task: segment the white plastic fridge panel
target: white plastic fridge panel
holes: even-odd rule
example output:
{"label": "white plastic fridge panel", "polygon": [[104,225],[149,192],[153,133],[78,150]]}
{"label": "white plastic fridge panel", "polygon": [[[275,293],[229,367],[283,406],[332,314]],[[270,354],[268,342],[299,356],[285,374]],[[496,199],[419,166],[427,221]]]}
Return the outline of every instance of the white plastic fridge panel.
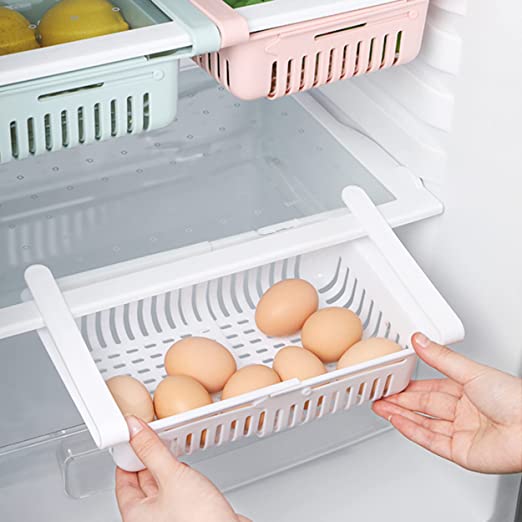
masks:
{"label": "white plastic fridge panel", "polygon": [[[333,522],[391,520],[399,512],[402,522],[418,522],[421,515],[423,522],[457,521],[462,522],[513,522],[514,511],[506,506],[499,516],[490,510],[496,494],[497,477],[467,472],[413,445],[394,432],[389,432],[294,468],[284,469],[290,456],[299,455],[304,459],[311,445],[316,446],[318,439],[326,444],[330,435],[335,440],[338,433],[326,422],[330,431],[308,433],[289,432],[227,454],[191,464],[211,478],[217,486],[228,491],[227,495],[236,510],[258,522],[313,522],[328,520]],[[3,522],[34,521],[73,522],[121,522],[113,491],[113,470],[107,461],[98,461],[98,469],[103,469],[102,479],[96,478],[104,490],[94,495],[78,498],[68,495],[64,489],[63,473],[56,456],[63,455],[62,440],[53,444],[36,446],[25,452],[4,457],[0,462],[0,495]],[[237,487],[231,479],[236,474],[248,482],[248,473],[252,469],[268,474],[263,480]],[[505,496],[516,498],[518,479],[502,482]],[[86,479],[84,483],[70,482],[71,492],[90,483]],[[413,492],[406,501],[405,492]],[[347,424],[336,429],[350,429]]]}
{"label": "white plastic fridge panel", "polygon": [[[354,520],[360,522],[372,522],[383,520],[410,522],[439,522],[443,520],[454,522],[513,522],[514,511],[506,510],[499,517],[490,509],[496,493],[497,477],[468,472],[417,447],[394,432],[388,432],[363,443],[332,454],[230,493],[229,497],[236,511],[247,515],[257,522],[269,522],[275,520],[279,522],[314,522],[319,521],[346,522]],[[511,484],[506,484],[506,489],[516,500],[516,488]]]}

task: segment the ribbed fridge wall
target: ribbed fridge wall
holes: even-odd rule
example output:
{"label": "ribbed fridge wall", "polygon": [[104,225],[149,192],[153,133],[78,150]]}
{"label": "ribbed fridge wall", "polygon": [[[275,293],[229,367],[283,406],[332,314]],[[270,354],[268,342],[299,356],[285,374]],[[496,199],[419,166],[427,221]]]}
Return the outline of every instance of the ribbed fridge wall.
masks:
{"label": "ribbed fridge wall", "polygon": [[387,70],[325,87],[317,94],[335,111],[340,119],[356,127],[376,141],[399,161],[425,179],[436,182],[440,180],[445,168],[448,138],[452,125],[456,80],[460,69],[464,26],[468,0],[431,0],[422,50],[418,58],[413,62],[395,70]]}

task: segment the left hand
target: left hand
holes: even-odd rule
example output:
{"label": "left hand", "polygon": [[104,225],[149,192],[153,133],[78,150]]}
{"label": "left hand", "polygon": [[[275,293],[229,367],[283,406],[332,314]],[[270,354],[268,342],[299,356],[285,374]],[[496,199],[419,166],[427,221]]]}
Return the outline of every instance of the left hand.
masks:
{"label": "left hand", "polygon": [[128,417],[127,421],[131,436],[130,444],[147,469],[134,474],[117,468],[116,473],[116,495],[123,522],[251,522],[247,519],[236,514],[229,503],[217,488],[205,477],[190,467],[178,461],[166,447],[156,433],[140,420],[134,417]]}

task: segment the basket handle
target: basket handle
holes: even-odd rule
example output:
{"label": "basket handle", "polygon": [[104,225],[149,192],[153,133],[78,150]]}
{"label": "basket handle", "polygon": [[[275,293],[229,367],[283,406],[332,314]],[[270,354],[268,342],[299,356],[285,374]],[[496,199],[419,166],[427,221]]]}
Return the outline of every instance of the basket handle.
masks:
{"label": "basket handle", "polygon": [[175,54],[181,58],[197,56],[198,55],[218,51],[221,46],[221,40],[219,30],[209,17],[208,17],[189,0],[152,0],[153,3],[162,11],[182,26],[184,30],[188,32],[191,38],[192,46],[188,48],[181,50]]}
{"label": "basket handle", "polygon": [[37,331],[65,386],[98,447],[103,449],[129,440],[129,432],[124,418],[112,397],[89,352],[88,348],[81,334],[66,302],[50,270],[42,265],[33,265],[26,270],[25,279],[34,301],[44,321],[46,328]]}
{"label": "basket handle", "polygon": [[464,328],[462,322],[444,300],[438,291],[403,245],[369,197],[359,186],[349,186],[343,190],[342,197],[345,204],[362,225],[365,231],[392,267],[397,276],[401,279],[409,290],[412,297],[424,312],[438,327],[439,338],[435,340],[444,344],[448,344],[462,340],[464,336]]}

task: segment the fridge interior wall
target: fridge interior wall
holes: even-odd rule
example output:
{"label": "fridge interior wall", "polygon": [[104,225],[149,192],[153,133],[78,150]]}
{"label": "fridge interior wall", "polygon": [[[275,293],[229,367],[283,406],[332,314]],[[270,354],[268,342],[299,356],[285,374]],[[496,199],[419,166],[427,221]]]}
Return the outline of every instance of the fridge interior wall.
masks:
{"label": "fridge interior wall", "polygon": [[[522,375],[522,337],[519,324],[522,301],[520,267],[522,263],[522,242],[512,238],[520,237],[522,183],[520,179],[520,123],[522,111],[519,95],[522,80],[517,51],[522,47],[522,34],[519,29],[522,18],[522,6],[515,0],[504,3],[502,9],[492,9],[480,2],[432,0],[422,53],[416,61],[399,69],[323,88],[331,104],[340,111],[341,119],[358,127],[377,141],[397,159],[421,177],[428,189],[443,201],[445,214],[433,220],[408,227],[398,232],[400,237],[461,317],[466,328],[466,339],[455,348],[467,356],[517,375]],[[471,503],[481,506],[479,520],[514,521],[520,481],[520,475],[498,477],[488,485],[489,478],[480,477]],[[421,364],[418,375],[427,378],[434,373]],[[501,311],[493,303],[505,303]]]}
{"label": "fridge interior wall", "polygon": [[[419,58],[409,65],[325,87],[317,95],[341,120],[368,135],[399,161],[421,177],[430,190],[440,197],[446,207],[445,216],[405,228],[401,233],[403,240],[463,319],[468,331],[468,339],[459,349],[467,354],[515,373],[521,371],[520,334],[515,311],[522,309],[522,296],[519,272],[522,261],[521,246],[508,240],[518,236],[514,225],[521,222],[516,188],[520,194],[520,182],[512,178],[512,166],[521,164],[515,156],[517,134],[513,120],[504,118],[498,106],[506,103],[505,109],[521,110],[508,105],[509,100],[518,100],[515,49],[522,45],[513,14],[521,11],[515,0],[496,10],[496,21],[490,8],[461,0],[432,0],[423,49]],[[35,391],[49,409],[31,435],[46,433],[48,418],[60,418],[63,429],[78,425],[80,421],[36,339],[27,336],[27,353],[11,355],[11,366],[0,369],[4,382],[16,389],[35,381],[40,389]],[[311,458],[306,444],[298,444],[309,437],[311,428],[315,440],[336,434],[330,446],[342,445],[344,416],[340,416],[336,426],[325,422],[284,435],[292,437],[292,450],[304,452],[292,458],[293,464]],[[491,520],[509,520],[517,500],[502,499],[502,495],[482,495],[481,504]],[[55,451],[68,451],[67,443],[56,440],[50,449],[53,459],[47,457],[42,444],[34,445],[37,463],[56,466]],[[488,489],[513,490],[518,477],[498,479],[496,487],[488,481],[477,482],[477,491]],[[227,455],[218,456],[211,468],[215,479],[226,486]],[[78,517],[96,513],[92,500],[77,501],[73,509],[67,498],[68,509]],[[504,27],[506,31],[497,31],[494,38],[483,38],[490,27]],[[502,76],[492,75],[484,63],[493,63]],[[22,392],[18,394],[20,409],[31,398]],[[284,455],[272,444],[272,463]],[[248,451],[250,456],[256,456],[255,445],[244,450],[237,448],[235,452]],[[71,484],[84,494],[90,484]],[[476,125],[478,108],[486,125]],[[12,471],[9,459],[4,458],[0,465]],[[107,482],[102,489],[111,485],[108,467],[105,474]],[[29,373],[24,369],[29,358],[33,361]],[[8,350],[15,343],[7,341],[1,348]],[[488,99],[487,92],[496,92],[495,100]],[[27,426],[19,425],[19,434],[25,434]],[[81,469],[82,460],[71,462]],[[21,374],[26,376],[21,383],[16,376]],[[511,249],[505,259],[500,253]],[[495,202],[493,215],[488,211]],[[487,172],[495,173],[491,181]]]}

